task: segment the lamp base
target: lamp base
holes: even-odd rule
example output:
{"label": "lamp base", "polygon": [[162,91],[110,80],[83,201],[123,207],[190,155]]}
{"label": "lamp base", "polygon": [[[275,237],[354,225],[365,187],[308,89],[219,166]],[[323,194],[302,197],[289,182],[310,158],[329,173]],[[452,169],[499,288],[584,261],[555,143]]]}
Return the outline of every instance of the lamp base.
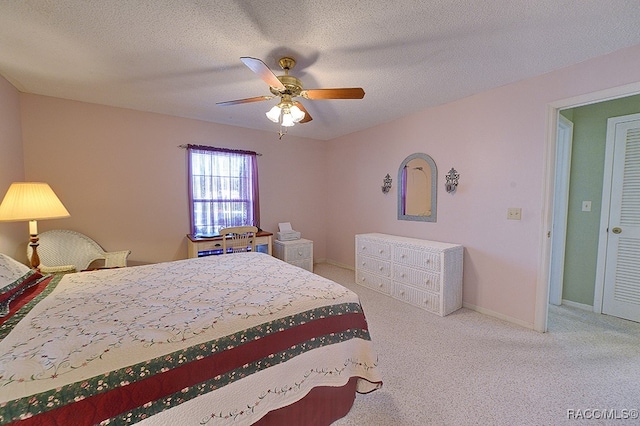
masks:
{"label": "lamp base", "polygon": [[33,269],[37,269],[40,264],[40,260],[39,256],[37,252],[38,243],[39,239],[37,235],[31,235],[30,238],[30,244],[29,244],[32,249],[32,253],[30,261],[31,262],[31,266]]}

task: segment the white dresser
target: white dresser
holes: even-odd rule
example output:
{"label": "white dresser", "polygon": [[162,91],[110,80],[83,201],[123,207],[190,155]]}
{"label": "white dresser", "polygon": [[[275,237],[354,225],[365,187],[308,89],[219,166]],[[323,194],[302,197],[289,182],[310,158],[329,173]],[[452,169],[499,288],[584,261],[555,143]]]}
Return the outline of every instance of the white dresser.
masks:
{"label": "white dresser", "polygon": [[313,273],[313,241],[305,239],[297,239],[299,240],[285,241],[281,241],[277,240],[273,242],[273,253],[275,257],[293,265],[300,267]]}
{"label": "white dresser", "polygon": [[459,245],[383,234],[372,233],[356,235],[355,239],[356,251],[356,282],[360,284],[444,317],[462,307],[463,246]]}

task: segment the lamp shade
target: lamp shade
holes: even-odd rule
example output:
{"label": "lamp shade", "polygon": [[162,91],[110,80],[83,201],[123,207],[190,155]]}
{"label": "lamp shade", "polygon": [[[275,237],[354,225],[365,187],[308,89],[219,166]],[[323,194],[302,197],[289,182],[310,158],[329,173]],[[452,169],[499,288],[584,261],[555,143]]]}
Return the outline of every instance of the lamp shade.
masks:
{"label": "lamp shade", "polygon": [[266,113],[267,118],[273,122],[278,123],[280,119],[281,109],[279,105],[277,105],[273,107]]}
{"label": "lamp shade", "polygon": [[293,121],[296,123],[300,122],[305,116],[305,114],[298,106],[294,105],[290,108],[290,112],[292,116]]}
{"label": "lamp shade", "polygon": [[281,125],[285,127],[290,127],[295,125],[292,115],[287,111],[288,112],[283,112],[282,116],[282,120]]}
{"label": "lamp shade", "polygon": [[9,188],[0,206],[0,221],[24,221],[70,217],[69,213],[48,184],[37,182],[13,182]]}

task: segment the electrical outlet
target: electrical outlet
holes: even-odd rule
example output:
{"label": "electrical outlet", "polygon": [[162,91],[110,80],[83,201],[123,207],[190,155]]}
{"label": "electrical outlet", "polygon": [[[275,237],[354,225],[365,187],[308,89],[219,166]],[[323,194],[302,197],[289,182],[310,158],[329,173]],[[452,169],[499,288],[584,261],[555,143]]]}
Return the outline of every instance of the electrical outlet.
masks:
{"label": "electrical outlet", "polygon": [[507,217],[510,220],[521,220],[521,208],[508,208]]}
{"label": "electrical outlet", "polygon": [[582,204],[582,211],[585,212],[590,212],[591,210],[591,206],[592,202],[590,201],[583,201]]}

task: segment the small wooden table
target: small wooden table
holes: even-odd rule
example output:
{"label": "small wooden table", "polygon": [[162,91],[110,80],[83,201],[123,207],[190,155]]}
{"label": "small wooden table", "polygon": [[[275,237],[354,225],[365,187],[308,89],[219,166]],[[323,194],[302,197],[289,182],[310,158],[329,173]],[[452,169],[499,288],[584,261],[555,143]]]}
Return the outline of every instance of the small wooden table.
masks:
{"label": "small wooden table", "polygon": [[[200,252],[220,250],[222,249],[222,236],[210,237],[196,237],[191,234],[187,234],[188,258],[197,258]],[[262,245],[267,245],[268,249],[268,254],[272,255],[273,246],[272,241],[272,233],[264,231],[259,231],[256,235],[255,241],[256,247]]]}

